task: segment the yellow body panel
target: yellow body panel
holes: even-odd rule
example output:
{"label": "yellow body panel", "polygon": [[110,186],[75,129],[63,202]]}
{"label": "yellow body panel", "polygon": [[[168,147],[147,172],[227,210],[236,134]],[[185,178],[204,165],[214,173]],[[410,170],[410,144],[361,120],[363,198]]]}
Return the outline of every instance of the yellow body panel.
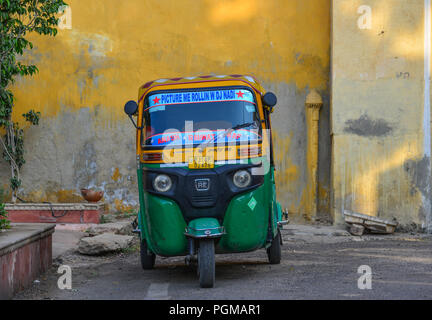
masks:
{"label": "yellow body panel", "polygon": [[[213,157],[215,162],[228,160],[234,160],[249,159],[249,158],[265,156],[267,152],[259,152],[256,156],[240,155],[239,154],[238,150],[246,149],[249,147],[239,145],[241,146],[236,146],[218,147],[218,146],[206,148],[201,152],[199,147],[195,148],[172,148],[166,147],[162,150],[145,150],[141,149],[139,156],[142,163],[151,163],[155,164],[160,163],[188,163],[190,159],[195,156]],[[162,161],[143,161],[143,155],[145,154],[154,153],[158,152],[162,153]],[[255,144],[250,146],[250,148],[262,148],[262,145]]]}

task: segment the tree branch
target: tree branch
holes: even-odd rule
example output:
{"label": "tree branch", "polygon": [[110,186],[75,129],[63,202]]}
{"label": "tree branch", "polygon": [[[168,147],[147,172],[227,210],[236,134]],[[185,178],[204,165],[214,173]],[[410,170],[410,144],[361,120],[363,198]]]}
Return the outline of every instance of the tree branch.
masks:
{"label": "tree branch", "polygon": [[5,151],[9,157],[13,166],[17,169],[19,169],[19,168],[13,158],[9,152],[7,147],[5,143],[1,137],[0,136],[0,141],[2,144]]}

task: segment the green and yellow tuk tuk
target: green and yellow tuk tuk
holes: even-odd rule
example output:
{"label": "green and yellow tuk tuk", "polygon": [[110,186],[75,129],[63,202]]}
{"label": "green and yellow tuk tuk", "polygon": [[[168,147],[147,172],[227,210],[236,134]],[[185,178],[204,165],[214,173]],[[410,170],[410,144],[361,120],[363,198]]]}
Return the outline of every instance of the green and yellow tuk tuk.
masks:
{"label": "green and yellow tuk tuk", "polygon": [[143,85],[139,91],[138,103],[130,100],[125,106],[125,111],[137,128],[136,143],[137,169],[140,205],[137,228],[141,238],[141,262],[144,269],[154,268],[156,255],[168,257],[175,256],[186,256],[186,261],[197,260],[200,287],[213,287],[215,280],[215,253],[239,253],[265,248],[271,265],[280,263],[282,241],[279,228],[286,222],[276,196],[270,115],[277,101],[273,93],[265,93],[255,78],[250,76],[233,75],[229,76],[209,76],[156,80]]}

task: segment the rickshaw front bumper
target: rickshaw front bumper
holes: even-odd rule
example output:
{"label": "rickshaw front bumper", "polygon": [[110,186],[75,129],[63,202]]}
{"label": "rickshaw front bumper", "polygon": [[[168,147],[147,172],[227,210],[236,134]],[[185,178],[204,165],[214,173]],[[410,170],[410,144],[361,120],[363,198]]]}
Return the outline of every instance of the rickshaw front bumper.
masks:
{"label": "rickshaw front bumper", "polygon": [[217,219],[213,218],[201,218],[192,220],[186,228],[184,233],[186,237],[197,239],[210,238],[219,238],[226,234],[224,226],[220,225]]}

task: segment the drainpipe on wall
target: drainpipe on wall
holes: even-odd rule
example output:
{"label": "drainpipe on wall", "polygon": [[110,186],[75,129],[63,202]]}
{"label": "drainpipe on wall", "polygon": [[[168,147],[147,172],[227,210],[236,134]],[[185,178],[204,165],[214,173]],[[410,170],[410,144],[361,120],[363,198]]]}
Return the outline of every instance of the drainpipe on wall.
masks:
{"label": "drainpipe on wall", "polygon": [[316,217],[318,209],[318,165],[319,137],[319,124],[320,110],[323,105],[323,100],[319,93],[314,88],[308,95],[306,99],[306,114],[308,147],[307,148],[307,158],[308,180],[309,198],[310,204],[306,213],[306,218]]}

